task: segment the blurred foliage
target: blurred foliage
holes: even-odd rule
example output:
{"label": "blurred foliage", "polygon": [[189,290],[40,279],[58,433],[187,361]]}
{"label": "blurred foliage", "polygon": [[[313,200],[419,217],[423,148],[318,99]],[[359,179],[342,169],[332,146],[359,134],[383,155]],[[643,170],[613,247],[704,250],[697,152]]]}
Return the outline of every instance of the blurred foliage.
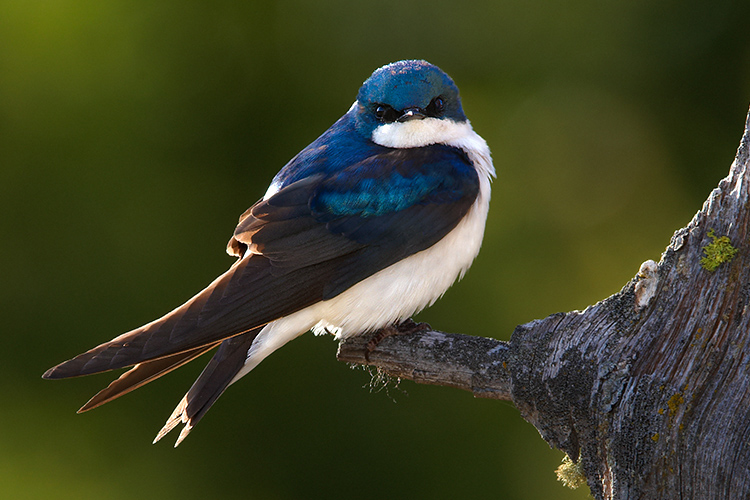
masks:
{"label": "blurred foliage", "polygon": [[232,263],[223,250],[238,215],[261,196],[275,171],[348,109],[361,82],[377,67],[402,58],[426,58],[451,74],[461,89],[467,115],[492,148],[498,173],[483,251],[465,280],[419,318],[442,330],[508,339],[515,325],[556,312],[582,308],[615,292],[636,274],[642,260],[658,258],[674,230],[686,224],[731,164],[750,99],[750,4],[741,0],[645,2],[615,0],[430,2],[320,0],[264,2],[8,1],[0,4],[0,259],[4,285],[0,294],[5,319],[0,382],[6,403],[0,411],[0,489],[4,498],[133,498],[151,490],[159,498],[513,498],[586,498],[586,490],[569,491],[554,479],[562,454],[549,448],[509,403],[480,400],[454,390],[406,383],[373,393],[367,390],[371,375],[334,361],[335,342],[306,335],[287,346],[227,392],[180,448],[148,444],[201,368],[199,362],[98,410],[77,417],[73,411],[111,378],[104,375],[63,382],[43,382],[39,375],[50,366],[161,314],[189,297]]}

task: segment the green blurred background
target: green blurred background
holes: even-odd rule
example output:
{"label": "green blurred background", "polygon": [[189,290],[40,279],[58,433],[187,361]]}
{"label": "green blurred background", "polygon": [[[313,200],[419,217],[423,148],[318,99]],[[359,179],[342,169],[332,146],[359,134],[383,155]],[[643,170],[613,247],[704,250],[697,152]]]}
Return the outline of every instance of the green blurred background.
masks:
{"label": "green blurred background", "polygon": [[56,382],[39,378],[46,368],[170,310],[209,282],[233,262],[223,251],[240,213],[261,196],[275,171],[349,109],[360,83],[378,66],[403,58],[425,58],[446,70],[460,86],[467,115],[492,149],[498,173],[483,250],[467,277],[418,318],[441,330],[508,339],[515,325],[556,312],[583,308],[621,289],[645,259],[658,259],[674,230],[685,225],[727,171],[739,142],[750,97],[750,3],[743,1],[529,1],[427,2],[279,1],[275,2],[5,1],[0,6],[0,217],[3,327],[0,390],[0,498],[246,498],[271,499],[356,498],[440,498],[583,499],[588,492],[565,489],[553,475],[563,453],[551,449],[509,403],[475,399],[457,390],[406,383],[371,392],[371,374],[335,361],[336,342],[308,334],[288,345],[225,394],[180,448],[150,442],[208,358],[88,414],[76,415],[75,410],[112,378],[108,375]]}

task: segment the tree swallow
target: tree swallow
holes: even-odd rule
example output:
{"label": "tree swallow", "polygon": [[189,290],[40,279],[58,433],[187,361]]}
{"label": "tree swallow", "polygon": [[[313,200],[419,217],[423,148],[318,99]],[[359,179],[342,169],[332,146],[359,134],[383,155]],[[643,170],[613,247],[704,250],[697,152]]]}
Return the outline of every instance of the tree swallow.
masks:
{"label": "tree swallow", "polygon": [[339,340],[399,323],[436,301],[467,270],[480,250],[490,199],[490,179],[496,175],[486,142],[473,130],[462,108],[458,88],[446,73],[426,61],[406,60],[380,67],[364,82],[352,107],[324,133],[287,163],[273,180],[264,196],[242,215],[226,250],[237,259],[229,270],[181,306],[157,320],[123,334],[45,372],[46,380],[73,377],[133,366],[78,410],[87,411],[133,390],[217,347],[216,353],[155,438],[155,443],[179,424],[184,424],[175,446],[182,441],[226,388],[256,367],[269,354],[310,329],[316,334],[333,333]]}

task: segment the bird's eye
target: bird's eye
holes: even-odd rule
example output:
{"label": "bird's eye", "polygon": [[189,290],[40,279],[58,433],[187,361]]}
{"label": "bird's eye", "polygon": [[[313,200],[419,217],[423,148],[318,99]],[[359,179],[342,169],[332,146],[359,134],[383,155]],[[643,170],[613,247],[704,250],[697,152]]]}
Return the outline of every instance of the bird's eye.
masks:
{"label": "bird's eye", "polygon": [[435,97],[428,106],[425,111],[428,116],[437,117],[443,112],[445,105],[444,101],[442,97]]}
{"label": "bird's eye", "polygon": [[389,123],[396,121],[399,115],[391,106],[383,104],[378,104],[375,109],[375,115],[378,120],[382,122]]}

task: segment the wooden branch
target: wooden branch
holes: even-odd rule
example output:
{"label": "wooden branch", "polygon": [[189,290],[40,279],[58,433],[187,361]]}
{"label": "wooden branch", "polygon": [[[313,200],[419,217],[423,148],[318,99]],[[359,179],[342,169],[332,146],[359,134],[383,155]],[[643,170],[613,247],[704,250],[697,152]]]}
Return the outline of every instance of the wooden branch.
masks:
{"label": "wooden branch", "polygon": [[579,462],[595,499],[729,499],[750,497],[750,271],[750,114],[741,144],[729,174],[712,193],[690,223],[673,236],[659,263],[645,261],[637,275],[618,293],[580,312],[561,313],[517,327],[509,342],[429,331],[387,337],[365,357],[370,335],[341,342],[338,357],[345,362],[373,365],[393,376],[469,390],[477,396],[511,400],[548,443],[565,451],[573,460]]}
{"label": "wooden branch", "polygon": [[373,351],[369,351],[368,345],[375,334],[358,336],[340,343],[337,358],[348,363],[376,366],[382,371],[393,377],[412,380],[418,383],[448,386],[470,391],[477,397],[511,400],[511,381],[506,360],[508,349],[507,343],[493,339],[459,334],[451,334],[429,330],[415,334],[393,335],[382,340]]}

